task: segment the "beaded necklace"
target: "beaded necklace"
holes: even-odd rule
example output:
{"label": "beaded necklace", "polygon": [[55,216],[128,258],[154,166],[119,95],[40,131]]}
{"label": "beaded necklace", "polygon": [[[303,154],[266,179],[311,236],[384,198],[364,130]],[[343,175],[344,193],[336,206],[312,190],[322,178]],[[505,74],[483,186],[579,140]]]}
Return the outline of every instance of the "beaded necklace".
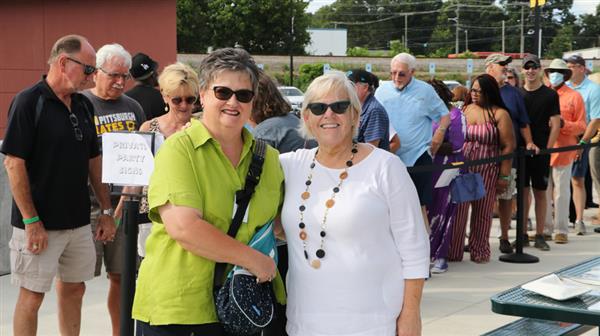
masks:
{"label": "beaded necklace", "polygon": [[353,142],[350,159],[346,162],[346,166],[339,176],[339,181],[336,186],[332,189],[332,195],[325,203],[325,210],[321,225],[320,237],[321,237],[320,245],[315,254],[317,258],[311,261],[309,255],[307,248],[307,240],[308,236],[306,230],[306,225],[304,221],[304,213],[306,209],[306,202],[310,197],[311,195],[309,190],[312,183],[313,172],[315,165],[316,157],[318,153],[318,149],[317,149],[310,165],[310,170],[305,183],[306,187],[304,192],[301,195],[302,202],[299,208],[300,214],[299,228],[300,230],[299,237],[302,241],[304,255],[310,266],[316,269],[319,269],[321,265],[321,261],[325,256],[324,242],[326,235],[326,225],[328,212],[335,204],[335,196],[339,193],[341,185],[348,176],[348,170],[353,164],[354,157],[358,150],[356,142]]}

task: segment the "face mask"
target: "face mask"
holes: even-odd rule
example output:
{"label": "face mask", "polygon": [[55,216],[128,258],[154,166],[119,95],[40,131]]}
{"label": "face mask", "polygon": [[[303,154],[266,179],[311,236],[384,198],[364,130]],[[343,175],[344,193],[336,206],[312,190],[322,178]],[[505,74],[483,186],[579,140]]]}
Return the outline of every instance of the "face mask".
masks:
{"label": "face mask", "polygon": [[548,77],[550,84],[555,87],[560,85],[564,80],[564,76],[562,73],[556,72],[551,72]]}

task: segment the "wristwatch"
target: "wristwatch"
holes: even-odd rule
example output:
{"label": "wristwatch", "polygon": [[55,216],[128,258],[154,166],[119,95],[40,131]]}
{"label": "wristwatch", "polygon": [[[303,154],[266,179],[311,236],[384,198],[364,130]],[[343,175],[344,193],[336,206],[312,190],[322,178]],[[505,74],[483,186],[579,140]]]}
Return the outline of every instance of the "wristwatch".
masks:
{"label": "wristwatch", "polygon": [[114,209],[110,208],[109,209],[105,209],[101,210],[101,215],[107,215],[111,217],[113,217],[114,213]]}

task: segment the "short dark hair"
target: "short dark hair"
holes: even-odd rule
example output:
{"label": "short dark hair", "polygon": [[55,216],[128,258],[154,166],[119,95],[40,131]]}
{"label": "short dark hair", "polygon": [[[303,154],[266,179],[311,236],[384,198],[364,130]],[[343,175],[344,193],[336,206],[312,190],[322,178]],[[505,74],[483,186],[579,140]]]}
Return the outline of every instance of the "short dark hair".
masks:
{"label": "short dark hair", "polygon": [[60,38],[55,42],[51,50],[49,59],[48,60],[48,64],[53,63],[60,54],[64,53],[69,54],[73,54],[81,51],[82,42],[88,40],[81,35],[70,34],[72,35],[67,35]]}

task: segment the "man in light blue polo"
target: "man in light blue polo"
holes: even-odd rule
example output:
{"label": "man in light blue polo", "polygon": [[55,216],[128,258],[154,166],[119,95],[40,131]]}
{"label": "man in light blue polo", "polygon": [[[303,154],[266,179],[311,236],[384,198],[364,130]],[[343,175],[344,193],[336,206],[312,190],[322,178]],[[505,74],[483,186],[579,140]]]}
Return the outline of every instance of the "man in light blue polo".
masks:
{"label": "man in light blue polo", "polygon": [[[444,138],[445,133],[450,122],[449,111],[445,104],[439,97],[432,86],[414,77],[416,62],[415,57],[407,53],[401,53],[392,58],[390,71],[392,81],[384,83],[378,88],[375,94],[376,99],[383,105],[388,114],[390,122],[399,137],[401,146],[396,152],[407,167],[427,166],[432,164],[432,156],[436,153]],[[427,224],[426,206],[432,201],[432,172],[412,173],[410,175],[417,189],[425,220]],[[432,121],[439,122],[440,126],[432,136]]]}
{"label": "man in light blue polo", "polygon": [[[567,84],[567,85],[581,94],[585,103],[585,107],[587,127],[581,139],[580,143],[587,144],[596,134],[600,126],[600,86],[590,80],[586,76],[586,62],[580,55],[573,55],[566,59],[567,65],[573,74]],[[572,172],[573,200],[576,210],[575,230],[579,236],[586,233],[586,228],[583,220],[583,212],[586,202],[585,177],[588,167],[588,159],[593,182],[597,188],[600,188],[600,149],[593,147],[589,152],[588,158],[588,150],[583,151],[573,165]],[[597,220],[594,224],[600,224]]]}

